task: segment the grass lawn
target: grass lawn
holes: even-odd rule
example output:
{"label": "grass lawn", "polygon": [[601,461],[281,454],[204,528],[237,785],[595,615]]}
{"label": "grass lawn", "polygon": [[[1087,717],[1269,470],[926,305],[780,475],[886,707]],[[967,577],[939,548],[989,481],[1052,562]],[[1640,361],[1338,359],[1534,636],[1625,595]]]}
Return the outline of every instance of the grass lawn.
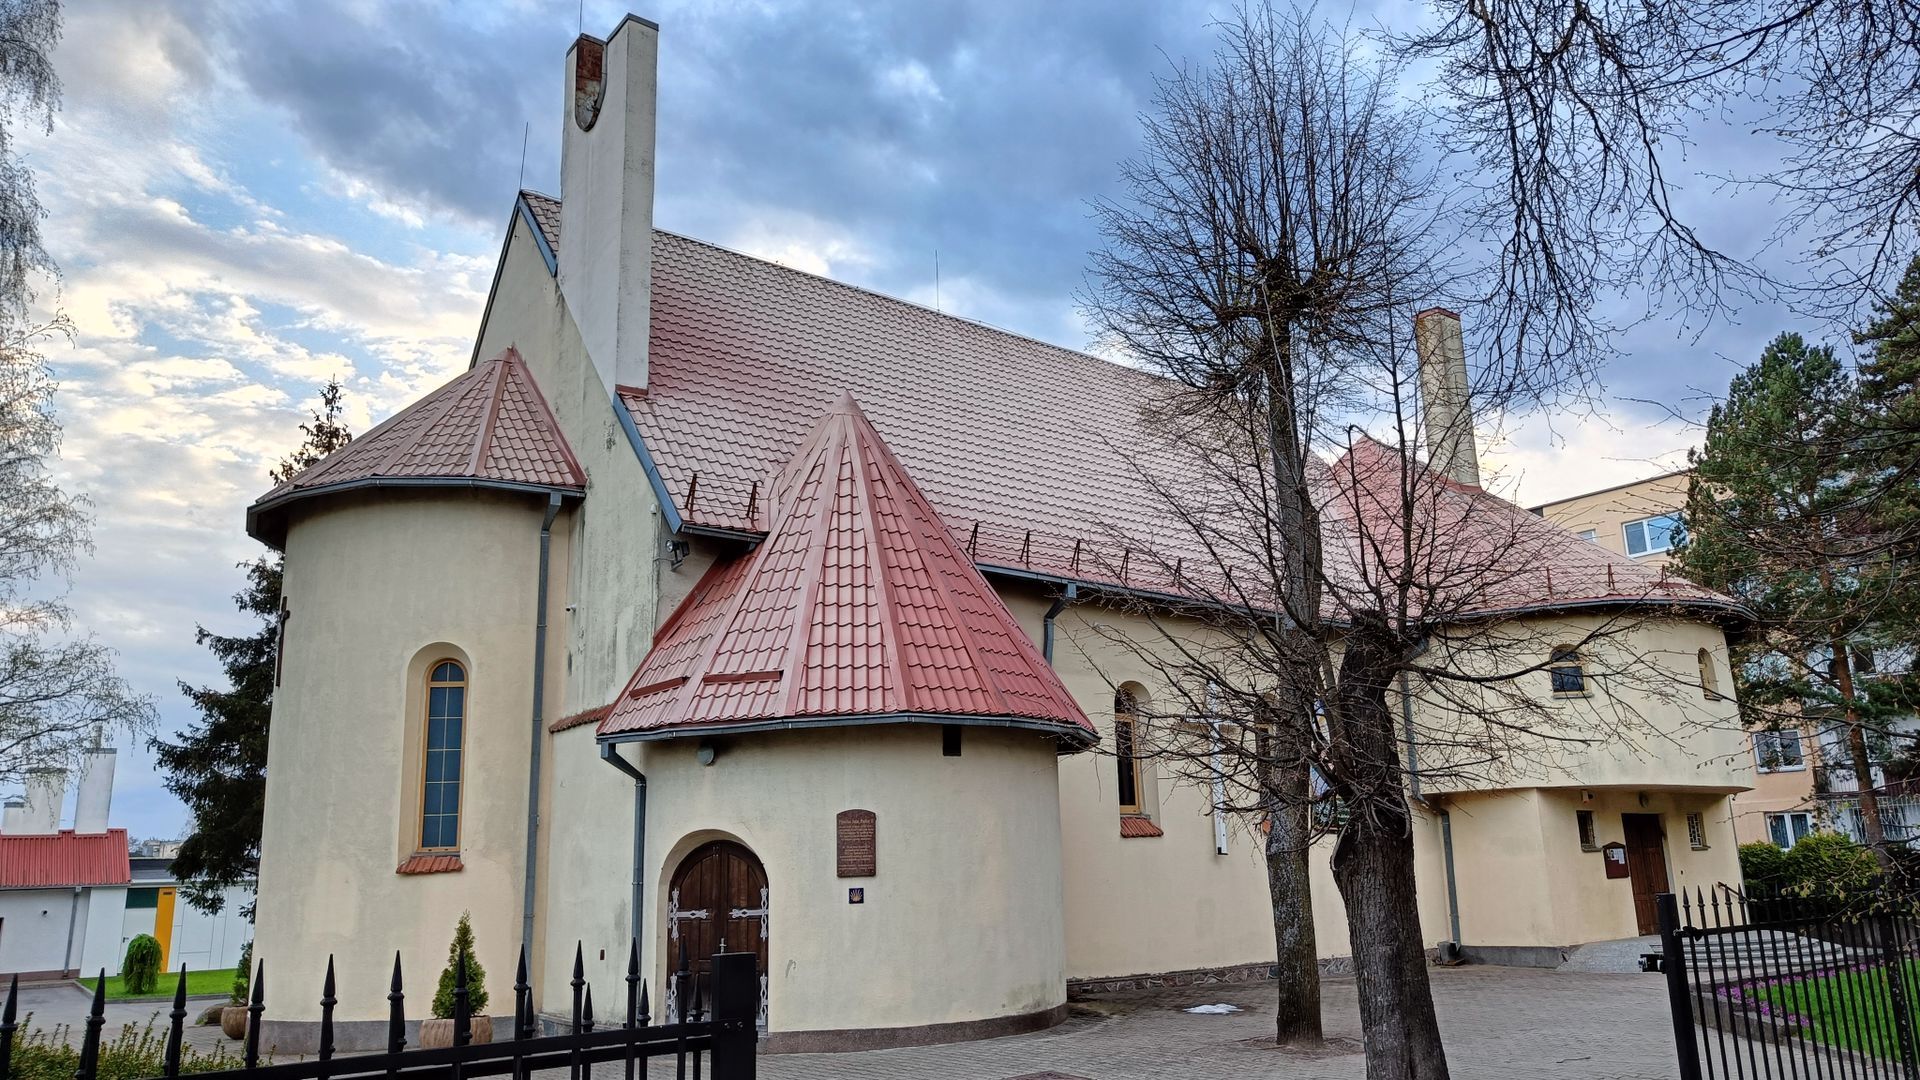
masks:
{"label": "grass lawn", "polygon": [[[1899,1058],[1898,1036],[1893,1026],[1887,971],[1883,966],[1861,971],[1837,971],[1825,976],[1757,988],[1749,992],[1777,1009],[1805,1017],[1811,1022],[1806,1034],[1816,1041],[1895,1060]],[[1920,961],[1908,960],[1902,966],[1910,1010],[1920,1008]],[[1915,1015],[1915,1027],[1920,1030],[1920,1014]]]}
{"label": "grass lawn", "polygon": [[[151,1000],[172,1000],[178,981],[178,972],[163,972],[154,991],[148,994],[129,995],[120,976],[107,977],[106,982],[106,996],[108,1001]],[[187,988],[190,997],[230,994],[235,974],[230,968],[204,971],[188,971]],[[80,980],[82,986],[90,993],[95,989],[97,977]]]}

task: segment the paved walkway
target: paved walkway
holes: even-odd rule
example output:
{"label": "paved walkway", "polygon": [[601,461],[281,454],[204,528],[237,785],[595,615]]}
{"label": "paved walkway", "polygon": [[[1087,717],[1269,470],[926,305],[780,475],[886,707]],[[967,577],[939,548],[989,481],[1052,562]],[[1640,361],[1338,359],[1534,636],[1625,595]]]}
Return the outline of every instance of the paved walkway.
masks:
{"label": "paved walkway", "polygon": [[[1270,1035],[1274,991],[1264,983],[1142,991],[1108,996],[1075,1005],[1069,1021],[1046,1032],[977,1042],[848,1054],[770,1055],[761,1058],[759,1076],[767,1080],[1163,1080],[1227,1076],[1257,1080],[1358,1080],[1364,1077],[1353,981],[1336,977],[1323,983],[1326,1032],[1337,1044],[1327,1053],[1311,1057],[1262,1045]],[[1474,966],[1432,971],[1435,995],[1453,1076],[1461,1080],[1668,1080],[1677,1076],[1662,976]],[[36,1028],[82,1022],[89,996],[71,984],[22,989],[23,1011],[33,1011]],[[109,1005],[108,1034],[127,1023],[143,1024],[167,1003],[130,1003]],[[189,1043],[206,1049],[222,1041],[217,1027],[189,1028]],[[1244,1010],[1228,1015],[1189,1015],[1187,1007],[1225,1002]],[[670,1062],[655,1062],[651,1075],[672,1076]],[[602,1079],[619,1076],[616,1066],[595,1069]]]}
{"label": "paved walkway", "polygon": [[[50,1031],[69,1028],[72,1043],[78,1044],[91,1003],[91,995],[74,981],[21,986],[19,1010],[24,1021],[31,1013],[30,1028]],[[163,1035],[172,1004],[170,1000],[126,1002],[108,1000],[105,1010],[104,1038],[110,1039],[117,1036],[126,1025],[144,1026],[154,1020],[155,1030]],[[217,1025],[185,1028],[183,1039],[184,1045],[210,1051],[215,1045],[238,1046],[224,1038]],[[222,1002],[220,997],[189,998],[189,1023],[208,1007]],[[0,987],[0,996],[4,996],[4,987]]]}
{"label": "paved walkway", "polygon": [[[1048,1032],[964,1044],[835,1055],[771,1055],[761,1059],[759,1074],[765,1080],[1008,1080],[1025,1077],[1053,1080],[1165,1080],[1205,1077],[1268,1078],[1291,1080],[1359,1080],[1364,1077],[1353,982],[1344,978],[1324,982],[1326,1034],[1351,1041],[1351,1052],[1315,1059],[1258,1045],[1271,1028],[1273,990],[1262,984],[1172,989],[1114,995],[1076,1006],[1072,1019]],[[1677,1076],[1662,976],[1582,973],[1477,966],[1433,971],[1436,1000],[1453,1076],[1462,1080],[1668,1080]],[[1216,1002],[1238,1004],[1246,1011],[1229,1015],[1191,1015],[1181,1009]]]}

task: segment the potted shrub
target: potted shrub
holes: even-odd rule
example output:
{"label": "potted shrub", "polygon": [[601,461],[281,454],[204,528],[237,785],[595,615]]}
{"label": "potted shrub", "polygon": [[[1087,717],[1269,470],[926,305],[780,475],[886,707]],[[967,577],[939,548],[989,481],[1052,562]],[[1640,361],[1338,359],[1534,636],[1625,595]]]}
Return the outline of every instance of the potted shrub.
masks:
{"label": "potted shrub", "polygon": [[222,1031],[228,1038],[236,1040],[244,1038],[248,1021],[247,1002],[250,987],[252,942],[248,941],[244,947],[236,967],[228,1004],[221,1008],[219,1021]]}
{"label": "potted shrub", "polygon": [[447,964],[441,974],[432,1005],[432,1019],[422,1020],[419,1037],[422,1048],[442,1048],[454,1045],[454,996],[458,965],[464,960],[472,1043],[489,1043],[492,1036],[492,1018],[484,1012],[489,999],[484,983],[485,973],[474,953],[474,940],[469,913],[462,912],[449,949]]}

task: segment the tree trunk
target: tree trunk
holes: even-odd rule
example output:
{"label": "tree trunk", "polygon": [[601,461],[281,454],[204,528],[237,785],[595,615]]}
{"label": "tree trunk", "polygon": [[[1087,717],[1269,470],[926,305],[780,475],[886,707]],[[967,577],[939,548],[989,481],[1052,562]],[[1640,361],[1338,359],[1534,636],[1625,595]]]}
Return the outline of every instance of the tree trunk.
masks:
{"label": "tree trunk", "polygon": [[1334,853],[1333,874],[1345,904],[1355,971],[1368,1080],[1447,1080],[1449,1072],[1434,1010],[1415,889],[1412,817],[1403,788],[1398,742],[1387,692],[1398,650],[1394,636],[1379,616],[1357,616],[1342,655],[1339,688],[1328,722],[1339,729],[1332,741],[1338,788],[1348,800],[1348,816]]}
{"label": "tree trunk", "polygon": [[1887,849],[1870,753],[1859,716],[1847,642],[1837,636],[1830,645],[1832,652],[1832,672],[1842,696],[1848,749],[1859,795],[1859,807],[1864,841],[1884,867],[1891,867],[1891,856]]}
{"label": "tree trunk", "polygon": [[1310,780],[1307,765],[1302,761],[1269,762],[1265,784],[1268,798],[1267,872],[1277,956],[1275,972],[1277,986],[1276,1039],[1279,1044],[1320,1042],[1323,1038],[1320,981],[1309,874],[1310,824]]}

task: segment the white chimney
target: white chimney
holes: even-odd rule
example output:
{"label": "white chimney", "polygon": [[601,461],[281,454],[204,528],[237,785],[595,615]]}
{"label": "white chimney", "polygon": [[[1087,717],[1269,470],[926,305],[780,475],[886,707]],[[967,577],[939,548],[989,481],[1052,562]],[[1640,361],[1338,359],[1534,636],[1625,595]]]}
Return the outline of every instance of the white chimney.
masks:
{"label": "white chimney", "polygon": [[16,835],[27,829],[28,823],[27,805],[23,797],[15,797],[5,800],[4,811],[0,815],[0,835]]}
{"label": "white chimney", "polygon": [[14,835],[36,835],[57,833],[64,801],[66,773],[62,770],[48,769],[36,771],[27,777],[23,810],[18,819],[18,827],[9,829]]}
{"label": "white chimney", "polygon": [[74,828],[75,833],[99,834],[107,830],[117,755],[116,748],[96,745],[86,756],[77,789]]}
{"label": "white chimney", "polygon": [[561,182],[561,238],[558,271],[560,291],[580,331],[585,347],[610,395],[616,385],[645,388],[647,375],[654,184],[658,25],[628,14],[606,41],[582,34],[568,54]]}
{"label": "white chimney", "polygon": [[1477,487],[1481,484],[1460,315],[1442,308],[1432,308],[1415,315],[1415,339],[1424,412],[1425,438],[1430,467],[1461,484]]}

